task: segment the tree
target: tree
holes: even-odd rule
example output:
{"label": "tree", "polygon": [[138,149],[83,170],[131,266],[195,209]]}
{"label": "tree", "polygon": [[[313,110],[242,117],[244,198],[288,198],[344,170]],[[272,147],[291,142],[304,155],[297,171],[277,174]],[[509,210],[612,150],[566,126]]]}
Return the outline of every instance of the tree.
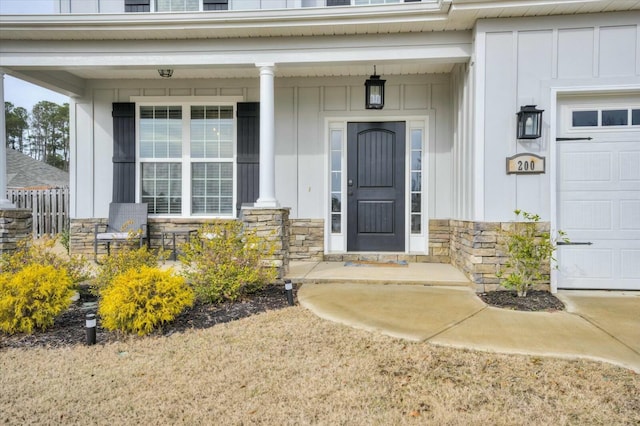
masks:
{"label": "tree", "polygon": [[29,118],[27,110],[21,107],[16,107],[10,102],[5,102],[5,112],[6,134],[6,146],[23,153],[27,147],[25,146],[26,138],[26,134],[29,127]]}
{"label": "tree", "polygon": [[40,101],[33,107],[31,117],[30,126],[31,134],[30,138],[31,146],[31,156],[36,159],[64,170],[68,170],[69,156],[69,107],[68,103],[61,105],[47,101]]}

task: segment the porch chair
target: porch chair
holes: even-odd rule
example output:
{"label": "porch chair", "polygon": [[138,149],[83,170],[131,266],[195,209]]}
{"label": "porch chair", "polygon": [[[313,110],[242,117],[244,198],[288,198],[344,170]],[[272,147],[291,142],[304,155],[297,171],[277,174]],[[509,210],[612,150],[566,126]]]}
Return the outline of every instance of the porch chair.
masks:
{"label": "porch chair", "polygon": [[110,203],[108,223],[95,225],[94,234],[94,259],[97,263],[97,259],[98,243],[106,243],[107,255],[110,255],[110,246],[112,242],[123,242],[137,237],[141,248],[144,240],[149,246],[149,241],[147,221],[148,215],[148,207],[147,203]]}

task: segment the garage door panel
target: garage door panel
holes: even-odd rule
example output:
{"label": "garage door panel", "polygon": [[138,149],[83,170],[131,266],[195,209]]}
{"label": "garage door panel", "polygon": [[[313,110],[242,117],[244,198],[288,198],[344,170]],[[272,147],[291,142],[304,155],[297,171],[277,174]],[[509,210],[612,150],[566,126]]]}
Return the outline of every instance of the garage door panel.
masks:
{"label": "garage door panel", "polygon": [[620,200],[620,229],[625,231],[640,230],[640,200]]}
{"label": "garage door panel", "polygon": [[614,258],[613,250],[609,249],[589,249],[581,247],[564,247],[559,250],[562,254],[562,263],[560,267],[560,273],[566,278],[599,278],[606,279],[610,278],[613,272]]}
{"label": "garage door panel", "polygon": [[574,230],[612,230],[612,204],[610,201],[580,200],[574,201],[564,201],[561,206],[562,215],[561,220],[563,226],[562,230],[568,232]]}
{"label": "garage door panel", "polygon": [[621,278],[626,279],[632,279],[640,277],[640,249],[626,249],[621,251]]}
{"label": "garage door panel", "polygon": [[581,184],[587,184],[593,182],[610,182],[612,178],[612,156],[610,152],[567,152],[562,156],[561,165],[561,178],[564,183],[577,182]]}
{"label": "garage door panel", "polygon": [[577,245],[559,246],[557,253],[559,269],[558,288],[611,289],[631,289],[640,290],[640,131],[612,131],[608,133],[584,134],[594,138],[588,141],[562,141],[558,143],[557,204],[558,228],[566,231],[571,242],[592,243],[591,245]]}
{"label": "garage door panel", "polygon": [[619,179],[624,182],[634,182],[640,184],[640,152],[624,151],[619,152]]}

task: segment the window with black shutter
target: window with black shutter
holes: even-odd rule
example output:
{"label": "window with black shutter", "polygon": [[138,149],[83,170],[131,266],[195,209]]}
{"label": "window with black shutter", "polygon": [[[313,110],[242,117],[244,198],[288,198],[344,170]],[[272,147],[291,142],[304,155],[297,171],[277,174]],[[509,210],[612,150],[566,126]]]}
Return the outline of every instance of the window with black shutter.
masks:
{"label": "window with black shutter", "polygon": [[350,1],[352,0],[327,0],[327,6],[346,6],[350,5]]}
{"label": "window with black shutter", "polygon": [[228,0],[203,0],[203,10],[206,11],[224,10],[228,10]]}
{"label": "window with black shutter", "polygon": [[125,0],[125,12],[150,12],[150,0]]}

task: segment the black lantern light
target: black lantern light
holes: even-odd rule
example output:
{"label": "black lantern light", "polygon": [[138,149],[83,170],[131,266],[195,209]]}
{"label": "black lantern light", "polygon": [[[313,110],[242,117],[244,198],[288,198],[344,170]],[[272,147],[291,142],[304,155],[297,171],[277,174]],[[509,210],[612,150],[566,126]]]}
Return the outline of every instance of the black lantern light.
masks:
{"label": "black lantern light", "polygon": [[527,105],[521,107],[521,110],[517,114],[517,139],[536,139],[541,137],[542,117],[543,110],[536,109],[536,105]]}
{"label": "black lantern light", "polygon": [[381,80],[379,75],[376,74],[376,70],[374,65],[374,75],[371,75],[370,78],[365,81],[365,94],[366,98],[365,101],[366,109],[382,109],[384,106],[384,87],[386,80]]}

